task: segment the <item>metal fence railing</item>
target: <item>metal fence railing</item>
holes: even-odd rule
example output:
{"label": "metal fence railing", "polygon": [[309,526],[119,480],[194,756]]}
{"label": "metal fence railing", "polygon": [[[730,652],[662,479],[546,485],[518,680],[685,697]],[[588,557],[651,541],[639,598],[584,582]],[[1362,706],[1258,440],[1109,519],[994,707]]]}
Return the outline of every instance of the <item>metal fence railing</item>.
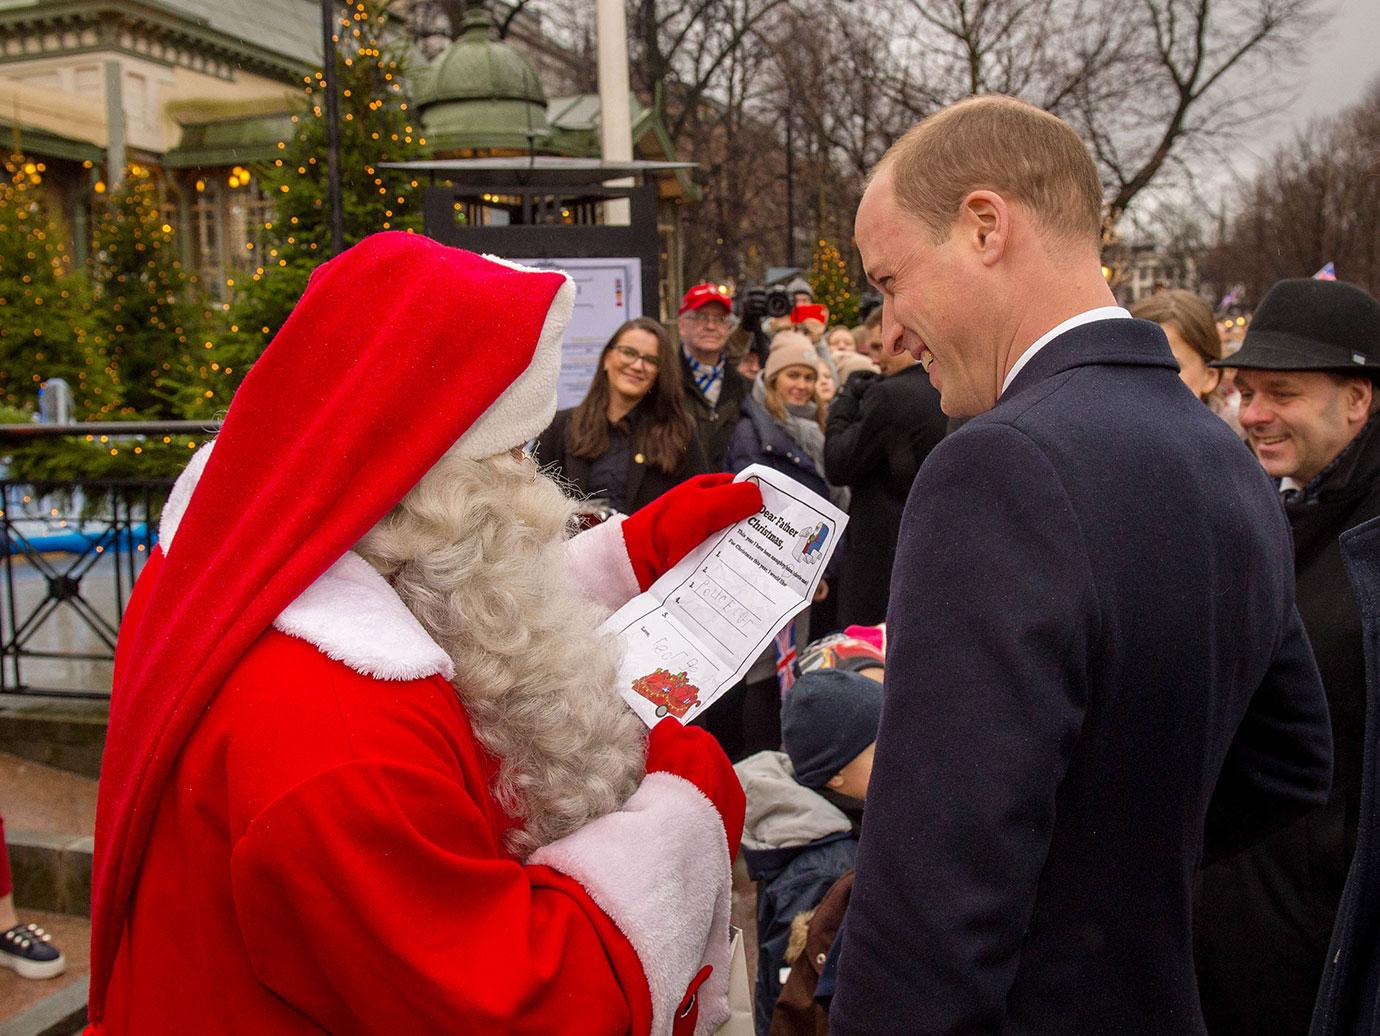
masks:
{"label": "metal fence railing", "polygon": [[0,547],[3,551],[3,568],[0,572],[0,692],[95,697],[108,696],[118,629],[132,586],[157,539],[157,520],[172,484],[171,480],[94,481],[36,484],[0,480]]}
{"label": "metal fence railing", "polygon": [[[37,483],[0,478],[0,693],[108,698],[118,631],[133,584],[157,541],[157,523],[173,479],[83,479]],[[208,422],[125,423],[56,425],[0,425],[0,454],[15,443],[48,436],[208,434],[218,426]]]}

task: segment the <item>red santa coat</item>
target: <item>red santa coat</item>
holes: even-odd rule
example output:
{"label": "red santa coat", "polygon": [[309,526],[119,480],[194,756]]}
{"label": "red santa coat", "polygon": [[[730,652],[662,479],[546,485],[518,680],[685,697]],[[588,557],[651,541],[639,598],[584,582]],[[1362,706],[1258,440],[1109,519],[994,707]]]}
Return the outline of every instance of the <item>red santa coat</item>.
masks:
{"label": "red santa coat", "polygon": [[[487,792],[491,770],[448,683],[454,668],[384,580],[349,549],[446,453],[488,458],[536,435],[554,412],[562,340],[576,294],[570,278],[441,246],[415,234],[376,234],[316,269],[298,306],[238,390],[214,448],[199,453],[172,492],[159,530],[162,548],[141,577],[121,631],[96,825],[89,1016],[92,1034],[366,1032],[672,1032],[681,996],[712,965],[699,991],[699,1033],[727,1017],[728,858],[723,825],[709,800],[683,778],[654,772],[625,806],[519,862],[501,849],[506,820]],[[637,588],[620,529],[609,525],[572,541],[570,577],[614,608]]]}
{"label": "red santa coat", "polygon": [[[450,678],[451,663],[367,562],[348,553],[293,603],[238,661],[180,753],[154,816],[144,861],[111,972],[103,1017],[90,1034],[222,1033],[670,1033],[685,984],[705,962],[716,966],[701,999],[701,1033],[721,1021],[727,978],[728,857],[717,812],[697,788],[670,774],[650,774],[624,809],[540,850],[524,864],[503,849],[503,836],[512,824],[488,792],[496,765],[477,742]],[[571,543],[571,574],[610,608],[637,590],[616,523],[587,532]],[[162,543],[170,552],[180,514],[210,447],[189,468],[164,517]],[[157,551],[137,586],[124,623],[136,628],[163,563]]]}

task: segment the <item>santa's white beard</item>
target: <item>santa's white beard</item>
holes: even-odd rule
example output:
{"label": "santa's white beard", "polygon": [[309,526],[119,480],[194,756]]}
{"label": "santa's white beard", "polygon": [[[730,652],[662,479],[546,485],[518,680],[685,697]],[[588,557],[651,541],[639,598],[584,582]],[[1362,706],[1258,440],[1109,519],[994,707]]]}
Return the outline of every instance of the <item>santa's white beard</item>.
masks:
{"label": "santa's white beard", "polygon": [[448,457],[437,463],[398,506],[357,545],[356,550],[388,579],[413,614],[456,664],[455,683],[479,741],[500,763],[493,791],[505,811],[522,822],[508,837],[508,847],[522,856],[621,806],[637,787],[644,769],[645,729],[614,689],[619,651],[616,639],[596,631],[605,615],[572,586],[566,573],[565,547],[574,508],[555,483],[523,461],[501,456],[479,461]]}

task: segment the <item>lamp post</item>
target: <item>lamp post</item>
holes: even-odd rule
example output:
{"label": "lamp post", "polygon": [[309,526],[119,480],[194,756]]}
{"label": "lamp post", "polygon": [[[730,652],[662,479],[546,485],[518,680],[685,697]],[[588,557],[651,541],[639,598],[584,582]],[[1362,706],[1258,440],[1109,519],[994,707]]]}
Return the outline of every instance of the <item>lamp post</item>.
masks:
{"label": "lamp post", "polygon": [[[626,19],[622,0],[597,0],[598,80],[600,102],[600,132],[602,156],[605,161],[629,161],[633,158],[632,149]],[[627,199],[606,202],[605,215],[607,223],[625,225],[630,222],[630,206]],[[632,186],[631,179],[611,180],[611,186]]]}
{"label": "lamp post", "polygon": [[323,73],[324,77],[328,192],[330,210],[331,256],[338,254],[343,250],[343,219],[340,165],[340,142],[338,85],[336,81],[335,0],[321,0],[323,39]]}

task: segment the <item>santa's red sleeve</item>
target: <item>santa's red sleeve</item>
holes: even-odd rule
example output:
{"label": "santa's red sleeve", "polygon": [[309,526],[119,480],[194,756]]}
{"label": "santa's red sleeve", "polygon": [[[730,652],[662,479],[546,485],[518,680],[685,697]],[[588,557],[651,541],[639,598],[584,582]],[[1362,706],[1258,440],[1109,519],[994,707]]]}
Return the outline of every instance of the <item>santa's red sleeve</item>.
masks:
{"label": "santa's red sleeve", "polygon": [[256,976],[277,995],[330,1033],[644,1033],[652,1030],[649,988],[634,948],[574,880],[544,867],[528,866],[493,854],[490,823],[462,785],[428,766],[401,761],[360,759],[321,772],[272,802],[253,819],[232,850],[233,893],[240,930]]}

